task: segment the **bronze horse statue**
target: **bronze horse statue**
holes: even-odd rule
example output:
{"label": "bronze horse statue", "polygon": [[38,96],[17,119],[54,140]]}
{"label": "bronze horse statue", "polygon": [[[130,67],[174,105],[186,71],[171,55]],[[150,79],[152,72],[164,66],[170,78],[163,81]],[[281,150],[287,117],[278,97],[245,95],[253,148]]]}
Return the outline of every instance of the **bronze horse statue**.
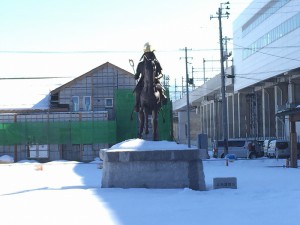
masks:
{"label": "bronze horse statue", "polygon": [[161,106],[161,98],[160,93],[157,89],[155,79],[156,71],[156,67],[155,63],[153,59],[148,59],[145,55],[142,68],[142,75],[141,80],[143,86],[140,97],[139,120],[140,124],[139,125],[138,138],[142,138],[143,130],[147,135],[149,133],[148,122],[148,115],[152,113],[152,119],[153,139],[154,141],[158,140],[158,114],[160,110]]}

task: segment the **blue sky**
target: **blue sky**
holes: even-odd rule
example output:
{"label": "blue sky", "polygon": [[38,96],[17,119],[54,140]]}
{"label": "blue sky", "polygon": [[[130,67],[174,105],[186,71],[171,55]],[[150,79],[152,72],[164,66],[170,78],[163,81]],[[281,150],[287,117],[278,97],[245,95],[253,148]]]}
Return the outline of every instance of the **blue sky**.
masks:
{"label": "blue sky", "polygon": [[[184,52],[179,50],[187,47],[194,50],[189,52],[191,66],[195,68],[202,67],[203,58],[218,60],[219,53],[218,48],[218,19],[210,19],[210,15],[215,16],[221,1],[208,1],[190,0],[186,1],[162,0],[145,1],[141,0],[112,0],[108,1],[98,0],[0,0],[0,78],[16,77],[57,76],[65,78],[42,81],[24,80],[17,86],[19,90],[23,90],[31,94],[29,98],[35,101],[39,99],[48,92],[58,86],[108,61],[128,71],[133,71],[127,60],[132,59],[137,63],[142,53],[144,43],[149,41],[156,48],[156,54],[162,65],[164,73],[169,75],[173,84],[176,78],[177,84],[185,74]],[[236,17],[249,4],[250,0],[242,1],[236,0],[230,3],[230,19],[223,19],[224,35],[230,37],[232,22]],[[7,94],[18,81],[1,81],[4,86],[0,92],[0,102],[5,102],[6,107],[15,107],[10,98],[18,99],[12,92],[3,97],[4,90]],[[216,65],[209,65],[213,67],[218,66],[217,62]],[[22,103],[25,107],[23,99]]]}

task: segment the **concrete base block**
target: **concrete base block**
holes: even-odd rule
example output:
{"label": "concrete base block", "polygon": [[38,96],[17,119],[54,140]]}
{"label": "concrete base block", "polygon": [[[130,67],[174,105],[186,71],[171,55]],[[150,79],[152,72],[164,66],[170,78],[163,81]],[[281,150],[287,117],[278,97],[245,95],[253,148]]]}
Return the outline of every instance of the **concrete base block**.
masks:
{"label": "concrete base block", "polygon": [[201,150],[197,149],[189,150],[166,150],[140,151],[126,151],[113,149],[115,150],[101,150],[100,156],[103,161],[102,184],[102,188],[171,188],[190,188],[194,190],[206,190],[202,161],[201,156],[203,155]]}

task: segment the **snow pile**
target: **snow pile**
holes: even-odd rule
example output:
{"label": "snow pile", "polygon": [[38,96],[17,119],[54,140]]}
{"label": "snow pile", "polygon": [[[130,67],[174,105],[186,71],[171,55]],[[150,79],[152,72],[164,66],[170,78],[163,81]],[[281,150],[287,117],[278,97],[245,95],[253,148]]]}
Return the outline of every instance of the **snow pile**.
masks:
{"label": "snow pile", "polygon": [[0,163],[13,163],[14,162],[14,158],[8,155],[4,155],[0,157]]}
{"label": "snow pile", "polygon": [[164,141],[151,141],[140,139],[129,139],[114,145],[110,148],[107,150],[118,150],[137,151],[147,151],[152,150],[150,151],[157,150],[182,150],[193,149],[197,149],[197,147],[193,146],[190,148],[188,148],[188,145],[184,144],[177,144],[176,142]]}

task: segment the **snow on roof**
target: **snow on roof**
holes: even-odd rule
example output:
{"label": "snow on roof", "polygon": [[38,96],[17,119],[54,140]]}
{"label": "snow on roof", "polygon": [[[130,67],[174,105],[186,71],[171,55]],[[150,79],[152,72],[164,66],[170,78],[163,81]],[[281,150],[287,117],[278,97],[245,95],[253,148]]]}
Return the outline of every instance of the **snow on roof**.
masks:
{"label": "snow on roof", "polygon": [[50,98],[50,94],[49,94],[44,97],[44,98],[34,105],[33,106],[32,108],[35,109],[48,109],[49,107]]}

